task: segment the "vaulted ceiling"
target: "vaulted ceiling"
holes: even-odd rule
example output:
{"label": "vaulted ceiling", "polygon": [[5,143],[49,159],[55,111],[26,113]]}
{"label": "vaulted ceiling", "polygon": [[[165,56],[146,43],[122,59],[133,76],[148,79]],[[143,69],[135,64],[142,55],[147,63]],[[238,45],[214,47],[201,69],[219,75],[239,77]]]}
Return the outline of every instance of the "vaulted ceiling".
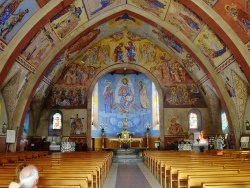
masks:
{"label": "vaulted ceiling", "polygon": [[[31,103],[38,103],[42,107],[42,101],[46,101],[53,87],[60,84],[66,70],[74,64],[81,67],[88,77],[85,84],[87,92],[93,82],[102,75],[108,73],[123,73],[124,67],[133,70],[153,75],[159,82],[165,95],[168,90],[163,88],[170,87],[169,83],[164,83],[165,73],[161,66],[173,68],[175,66],[179,75],[183,68],[196,86],[201,90],[211,109],[219,100],[229,117],[230,124],[242,124],[249,92],[250,66],[250,31],[249,4],[248,0],[128,0],[36,0],[1,0],[2,11],[0,17],[1,27],[0,82],[1,90],[7,109],[8,119],[11,124],[18,124],[24,119],[24,115]],[[124,55],[126,52],[125,47],[130,41],[135,45],[136,55],[134,61],[126,57],[122,62],[114,58],[116,47],[123,42]]]}

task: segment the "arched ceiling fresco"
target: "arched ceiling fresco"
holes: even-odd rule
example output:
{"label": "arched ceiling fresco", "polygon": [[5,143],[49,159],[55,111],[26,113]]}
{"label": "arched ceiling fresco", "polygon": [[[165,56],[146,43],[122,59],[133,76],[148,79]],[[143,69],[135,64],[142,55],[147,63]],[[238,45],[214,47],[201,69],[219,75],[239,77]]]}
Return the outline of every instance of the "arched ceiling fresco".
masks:
{"label": "arched ceiling fresco", "polygon": [[[171,106],[171,91],[182,90],[184,95],[186,91],[194,91],[188,98],[189,104],[194,104],[200,97],[195,97],[195,93],[198,89],[212,112],[215,105],[212,99],[218,98],[230,117],[238,124],[242,124],[247,98],[249,92],[250,66],[250,33],[249,2],[245,0],[170,0],[166,1],[160,0],[60,0],[0,0],[1,11],[0,16],[1,62],[0,66],[1,74],[0,85],[6,101],[10,122],[14,124],[21,121],[24,115],[19,112],[25,112],[31,103],[40,103],[41,107],[45,100],[51,101],[57,94],[59,85],[70,87],[76,84],[79,89],[87,97],[90,85],[98,74],[104,74],[109,67],[119,67],[141,68],[152,73],[159,83],[163,91],[165,108]],[[74,78],[68,74],[74,74]]]}

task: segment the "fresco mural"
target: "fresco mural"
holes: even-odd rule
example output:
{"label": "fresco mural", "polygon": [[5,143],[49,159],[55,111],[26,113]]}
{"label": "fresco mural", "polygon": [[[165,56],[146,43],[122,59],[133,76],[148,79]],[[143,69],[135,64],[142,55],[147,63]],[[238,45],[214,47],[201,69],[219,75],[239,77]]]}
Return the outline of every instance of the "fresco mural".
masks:
{"label": "fresco mural", "polygon": [[47,4],[50,0],[36,0],[36,1],[40,7],[42,7]]}
{"label": "fresco mural", "polygon": [[[49,108],[57,105],[68,108],[73,106],[78,107],[86,105],[85,97],[93,77],[108,66],[114,64],[126,63],[139,64],[143,66],[155,75],[162,86],[166,88],[165,93],[169,94],[164,104],[171,107],[178,106],[187,107],[191,105],[195,106],[199,104],[199,106],[206,106],[199,92],[194,92],[195,83],[183,66],[189,67],[190,72],[196,72],[200,71],[200,67],[187,54],[181,65],[178,61],[174,60],[171,55],[143,37],[141,37],[126,29],[110,36],[97,43],[88,49],[84,49],[85,45],[89,43],[99,35],[100,31],[99,29],[95,29],[83,37],[74,44],[64,53],[64,57],[69,61],[75,59],[81,51],[82,56],[77,58],[73,63],[69,63],[66,70],[64,70],[61,77],[54,87],[52,94],[52,98],[50,101]],[[182,47],[177,44],[173,49],[178,53],[182,53]],[[174,92],[178,93],[179,97],[178,101],[170,97]],[[140,85],[143,94],[144,83],[140,81]],[[164,35],[167,39],[169,36],[163,34],[155,31],[156,34]],[[183,84],[187,84],[186,88],[184,88]],[[126,113],[126,109],[119,107],[125,111]],[[173,44],[173,41],[169,43]]]}
{"label": "fresco mural", "polygon": [[[132,133],[135,136],[145,136],[146,132],[145,124],[147,123],[152,124],[154,118],[152,112],[152,81],[147,77],[143,74],[131,74],[127,75],[115,74],[107,74],[101,78],[98,82],[98,105],[98,122],[100,129],[104,127],[106,136],[116,136],[122,131],[124,118],[126,117],[128,121],[128,131]],[[150,135],[155,136],[159,136],[159,130],[154,129],[150,128]],[[92,136],[101,136],[101,130],[92,130]]]}
{"label": "fresco mural", "polygon": [[163,20],[165,16],[169,2],[165,1],[153,0],[155,1],[146,0],[142,1],[134,0],[128,0],[128,4],[131,4],[140,8],[157,16]]}
{"label": "fresco mural", "polygon": [[240,1],[228,0],[226,1],[218,1],[213,8],[217,13],[221,15],[226,22],[231,26],[244,43],[247,43],[250,39],[250,25],[249,27],[250,20],[249,13],[250,15],[249,6],[250,6],[248,1]]}
{"label": "fresco mural", "polygon": [[85,11],[83,11],[83,4],[81,0],[75,0],[72,4],[68,6],[61,11],[50,19],[50,24],[57,35],[60,39],[62,39],[67,35],[73,31],[75,29],[86,22],[87,21],[87,17]]}
{"label": "fresco mural", "polygon": [[250,92],[248,85],[248,83],[246,77],[242,75],[242,72],[236,61],[228,66],[222,71],[221,70],[220,74],[223,78],[225,82],[225,86],[230,96],[235,104],[236,108],[238,112],[239,119],[241,120],[242,125],[244,124],[243,119],[244,119],[243,114],[245,113],[246,109],[246,105],[248,96]]}
{"label": "fresco mural", "polygon": [[203,0],[205,3],[212,7],[217,3],[217,0]]}
{"label": "fresco mural", "polygon": [[185,35],[191,40],[193,41],[198,34],[201,30],[201,29],[204,25],[204,23],[202,19],[200,18],[186,7],[177,1],[171,1],[167,15],[165,21],[176,27]]}
{"label": "fresco mural", "polygon": [[37,68],[46,56],[50,51],[56,44],[59,41],[57,37],[52,30],[52,29],[49,25],[45,25],[36,35],[26,46],[23,50],[22,53],[22,55],[26,61],[29,61],[33,66]]}
{"label": "fresco mural", "polygon": [[0,8],[1,6],[0,19],[0,38],[4,40],[4,41],[8,43],[13,37],[15,34],[24,24],[39,8],[39,7],[36,2],[37,1],[19,0],[3,0],[5,1],[1,1]]}
{"label": "fresco mural", "polygon": [[85,7],[86,12],[89,18],[91,19],[106,11],[113,9],[118,6],[123,5],[121,4],[126,4],[126,0],[83,0]]}
{"label": "fresco mural", "polygon": [[168,129],[168,134],[173,135],[177,135],[186,133],[185,132],[185,131],[180,123],[177,118],[178,117],[172,116],[170,119],[170,123],[169,123],[170,125]]}
{"label": "fresco mural", "polygon": [[194,44],[198,46],[201,50],[203,54],[207,57],[213,67],[215,67],[228,58],[231,54],[225,46],[225,45],[220,39],[211,29],[207,27],[203,27],[202,31],[199,34],[196,38],[194,42]]}

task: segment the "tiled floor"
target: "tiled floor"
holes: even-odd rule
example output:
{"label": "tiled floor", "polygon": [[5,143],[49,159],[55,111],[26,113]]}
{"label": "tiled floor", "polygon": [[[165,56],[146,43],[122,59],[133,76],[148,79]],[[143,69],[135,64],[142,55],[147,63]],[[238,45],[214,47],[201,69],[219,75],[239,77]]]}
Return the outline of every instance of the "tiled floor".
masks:
{"label": "tiled floor", "polygon": [[[104,183],[104,184],[103,188],[115,188],[116,185],[117,171],[119,163],[113,163],[108,175]],[[148,181],[152,188],[162,188],[162,187],[159,183],[146,166],[142,163],[137,163],[137,164]],[[128,163],[127,165],[129,165]],[[132,171],[131,173],[133,173]]]}

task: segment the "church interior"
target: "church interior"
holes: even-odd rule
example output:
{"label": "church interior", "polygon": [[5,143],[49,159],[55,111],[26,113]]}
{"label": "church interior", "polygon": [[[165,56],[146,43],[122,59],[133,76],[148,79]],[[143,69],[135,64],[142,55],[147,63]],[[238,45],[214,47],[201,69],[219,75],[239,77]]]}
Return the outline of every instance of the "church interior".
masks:
{"label": "church interior", "polygon": [[249,151],[250,123],[250,84],[250,2],[245,0],[95,0],[0,0],[0,153],[37,152],[59,153],[70,152],[80,153],[85,151],[98,152],[116,152],[120,149],[138,149],[138,156],[144,156],[144,162],[162,187],[168,187],[154,163],[150,151],[158,155],[162,152],[170,152],[169,157],[173,156],[172,151],[202,153],[214,153],[221,155],[220,151]]}

